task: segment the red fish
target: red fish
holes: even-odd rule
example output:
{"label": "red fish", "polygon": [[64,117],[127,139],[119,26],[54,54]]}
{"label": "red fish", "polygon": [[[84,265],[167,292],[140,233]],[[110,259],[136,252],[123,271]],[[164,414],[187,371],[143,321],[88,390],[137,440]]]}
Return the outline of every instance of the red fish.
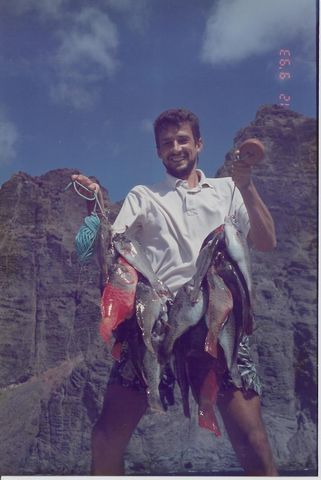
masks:
{"label": "red fish", "polygon": [[198,411],[199,425],[200,427],[208,429],[214,433],[218,438],[221,434],[214,411],[214,405],[215,407],[218,391],[219,389],[217,380],[217,376],[214,368],[211,368],[207,374],[203,382],[200,393],[199,400],[199,407]]}
{"label": "red fish", "polygon": [[219,334],[227,318],[233,307],[233,296],[221,277],[217,274],[214,266],[212,265],[209,269],[207,275],[207,279],[209,290],[209,302],[207,314],[208,332],[205,342],[205,351],[207,352],[215,358],[217,358],[218,354],[217,347],[218,349],[218,340]]}
{"label": "red fish", "polygon": [[104,289],[101,299],[101,313],[102,317],[99,328],[100,335],[105,342],[109,345],[112,333],[117,327],[121,323],[126,319],[130,318],[134,314],[135,306],[135,299],[136,287],[138,279],[138,275],[136,271],[125,259],[120,256],[117,261],[113,266],[109,279]]}

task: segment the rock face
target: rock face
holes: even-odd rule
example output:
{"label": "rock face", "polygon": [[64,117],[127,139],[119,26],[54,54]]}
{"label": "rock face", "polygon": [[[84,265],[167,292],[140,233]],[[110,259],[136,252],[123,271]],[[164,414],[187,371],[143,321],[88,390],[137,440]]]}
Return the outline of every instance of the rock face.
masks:
{"label": "rock face", "polygon": [[[66,169],[52,171],[35,179],[24,173],[15,174],[0,190],[0,322],[1,326],[0,349],[0,473],[4,475],[40,474],[63,475],[88,475],[90,470],[90,439],[92,426],[99,413],[111,364],[110,356],[98,334],[100,292],[99,287],[100,270],[96,259],[81,269],[76,259],[74,237],[87,212],[85,202],[71,191],[63,192],[72,171]],[[317,338],[317,308],[316,303],[317,259],[316,121],[277,106],[264,106],[258,112],[254,122],[236,135],[235,146],[250,136],[260,138],[267,147],[267,158],[255,171],[255,183],[275,218],[278,240],[278,249],[269,253],[253,253],[253,277],[256,293],[256,354],[264,386],[263,413],[277,462],[281,469],[292,470],[315,469],[317,464],[317,376],[316,372]],[[165,415],[151,414],[145,416],[135,431],[126,454],[126,473],[139,475],[198,474],[240,470],[223,428],[223,436],[219,439],[198,427],[196,405],[191,402],[193,419],[189,420],[183,416],[178,390],[177,402]],[[226,176],[231,159],[230,152],[217,175]],[[110,205],[112,220],[119,207]]]}

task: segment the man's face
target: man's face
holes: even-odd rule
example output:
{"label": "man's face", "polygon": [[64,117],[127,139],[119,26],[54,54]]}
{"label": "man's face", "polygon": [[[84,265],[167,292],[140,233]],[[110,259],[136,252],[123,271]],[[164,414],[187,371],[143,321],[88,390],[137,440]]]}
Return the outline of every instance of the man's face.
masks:
{"label": "man's face", "polygon": [[171,125],[161,130],[158,135],[158,145],[157,150],[158,154],[166,168],[167,172],[176,177],[182,179],[187,179],[189,175],[196,165],[197,160],[197,156],[202,147],[202,139],[195,141],[191,127],[188,122],[182,122],[179,126]]}

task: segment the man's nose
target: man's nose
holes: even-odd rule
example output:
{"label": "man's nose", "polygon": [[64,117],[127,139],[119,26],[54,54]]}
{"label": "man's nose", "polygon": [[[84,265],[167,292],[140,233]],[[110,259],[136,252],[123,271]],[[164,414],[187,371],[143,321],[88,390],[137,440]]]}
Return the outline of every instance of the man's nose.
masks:
{"label": "man's nose", "polygon": [[174,140],[172,146],[172,150],[175,152],[180,152],[181,150],[181,145],[178,141]]}

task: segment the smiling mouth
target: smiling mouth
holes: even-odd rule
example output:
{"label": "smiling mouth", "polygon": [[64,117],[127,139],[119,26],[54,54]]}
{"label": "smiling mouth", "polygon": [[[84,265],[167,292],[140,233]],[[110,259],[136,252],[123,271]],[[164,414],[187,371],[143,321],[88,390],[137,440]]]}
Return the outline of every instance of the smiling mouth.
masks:
{"label": "smiling mouth", "polygon": [[178,163],[184,160],[185,160],[185,156],[177,156],[173,157],[170,157],[170,161],[174,163]]}

